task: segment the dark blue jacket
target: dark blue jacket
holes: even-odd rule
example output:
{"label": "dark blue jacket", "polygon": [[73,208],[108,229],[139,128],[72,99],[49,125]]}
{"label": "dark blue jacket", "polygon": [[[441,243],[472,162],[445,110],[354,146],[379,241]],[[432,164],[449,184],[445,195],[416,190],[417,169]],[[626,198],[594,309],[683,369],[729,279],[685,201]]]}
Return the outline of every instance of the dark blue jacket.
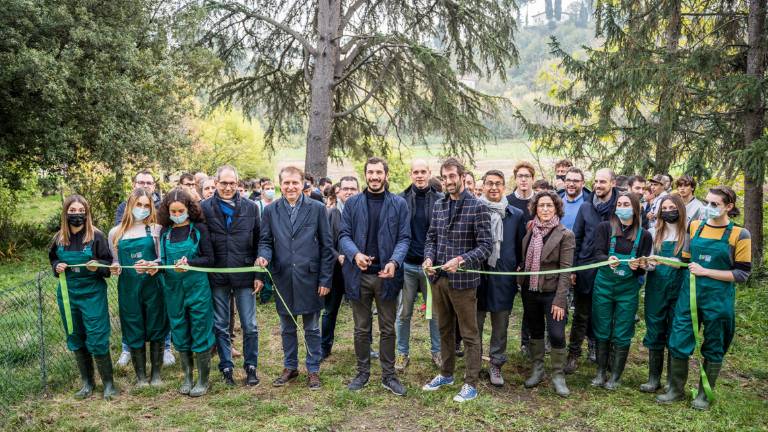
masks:
{"label": "dark blue jacket", "polygon": [[[403,282],[403,263],[410,244],[410,217],[407,205],[403,198],[386,191],[384,201],[379,218],[379,231],[378,235],[379,261],[383,267],[388,261],[395,261],[397,265],[397,270],[394,279],[385,279],[383,285],[383,298],[390,300],[397,298]],[[342,215],[342,220],[339,241],[340,252],[346,257],[343,268],[346,295],[349,300],[360,300],[360,281],[361,271],[355,263],[354,258],[356,254],[366,250],[368,224],[368,210],[366,194],[361,192],[347,200]]]}
{"label": "dark blue jacket", "polygon": [[[506,215],[503,221],[503,237],[500,256],[495,267],[490,267],[486,261],[485,268],[490,271],[507,272],[515,272],[518,266],[523,264],[522,249],[522,240],[526,233],[526,226],[523,211],[508,204],[506,211]],[[517,282],[515,278],[510,276],[499,276],[483,275],[477,294],[478,310],[493,312],[512,310],[514,298],[517,292]]]}
{"label": "dark blue jacket", "polygon": [[280,299],[276,298],[277,312],[284,315],[316,313],[323,308],[323,298],[318,295],[318,287],[331,288],[331,282],[335,260],[331,235],[325,206],[315,200],[304,198],[299,208],[295,223],[292,227],[285,197],[265,207],[261,222],[261,231],[258,255],[269,261],[275,289],[286,303],[291,312],[288,312]]}
{"label": "dark blue jacket", "polygon": [[[576,242],[573,261],[573,266],[577,266],[589,264],[596,262],[595,257],[595,231],[598,225],[602,222],[610,219],[610,215],[614,213],[619,191],[617,188],[613,188],[610,203],[611,210],[604,217],[600,216],[594,206],[592,198],[582,204],[577,215],[573,230]],[[596,269],[591,269],[577,272],[576,291],[586,294],[591,293],[596,273]]]}
{"label": "dark blue jacket", "polygon": [[[205,217],[214,251],[214,267],[220,268],[253,266],[256,258],[260,231],[258,210],[254,202],[240,196],[237,192],[235,196],[235,214],[228,230],[226,223],[226,217],[221,211],[218,204],[218,191],[212,197],[200,203]],[[248,272],[250,273],[208,273],[212,288],[253,288],[256,276],[263,281],[263,276]]]}

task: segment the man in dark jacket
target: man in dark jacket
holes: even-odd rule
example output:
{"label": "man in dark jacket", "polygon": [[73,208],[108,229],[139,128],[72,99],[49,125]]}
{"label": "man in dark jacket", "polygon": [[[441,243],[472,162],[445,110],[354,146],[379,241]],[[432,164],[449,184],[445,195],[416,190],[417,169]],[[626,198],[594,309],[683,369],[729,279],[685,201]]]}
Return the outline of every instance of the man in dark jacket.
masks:
{"label": "man in dark jacket", "polygon": [[[490,210],[493,246],[491,254],[485,264],[489,271],[498,272],[514,272],[523,261],[521,254],[521,242],[526,233],[526,226],[522,211],[509,204],[504,194],[505,186],[505,176],[500,170],[490,170],[483,176],[481,185],[484,197],[480,199]],[[489,372],[491,385],[502,386],[504,382],[500,369],[507,362],[507,330],[515,296],[517,292],[517,281],[513,278],[506,276],[483,275],[477,294],[478,309],[477,313],[478,331],[480,335],[482,348],[482,336],[486,315],[490,313],[491,335],[489,352],[490,362]]]}
{"label": "man in dark jacket", "polygon": [[350,176],[341,177],[339,185],[340,189],[335,207],[328,209],[328,217],[333,243],[333,249],[335,261],[331,291],[324,299],[324,307],[322,313],[322,358],[324,359],[330,355],[334,341],[335,329],[338,314],[344,294],[344,280],[342,267],[346,258],[340,251],[339,239],[341,227],[342,212],[345,204],[348,199],[359,192],[359,186],[357,178]]}
{"label": "man in dark jacket", "polygon": [[282,196],[276,203],[265,208],[261,223],[258,265],[264,267],[270,266],[278,297],[276,306],[280,322],[284,356],[284,369],[280,377],[273,381],[273,386],[282,386],[298,377],[298,346],[296,316],[301,315],[307,352],[306,361],[309,388],[314,391],[320,388],[319,368],[321,359],[320,314],[323,304],[323,297],[330,292],[334,261],[332,241],[325,206],[317,201],[305,198],[301,190],[304,173],[296,167],[288,166],[280,171],[279,178]]}
{"label": "man in dark jacket", "polygon": [[405,200],[387,191],[388,166],[385,160],[376,157],[368,159],[364,167],[367,186],[366,191],[349,199],[342,214],[342,226],[340,236],[341,253],[347,257],[344,264],[346,295],[352,305],[354,324],[354,342],[358,373],[347,388],[354,391],[362,389],[368,382],[370,375],[372,317],[371,302],[376,301],[380,334],[380,359],[382,370],[382,385],[397,395],[405,395],[406,389],[399,381],[395,373],[395,319],[398,295],[403,281],[403,263],[409,247],[410,237],[409,212]]}
{"label": "man in dark jacket", "polygon": [[[454,383],[453,374],[455,366],[455,322],[457,318],[466,349],[466,360],[465,383],[453,401],[462,402],[477,398],[477,384],[481,363],[480,337],[477,324],[477,289],[480,284],[480,274],[458,271],[459,267],[472,270],[479,270],[490,255],[493,247],[489,208],[464,189],[463,180],[465,168],[456,158],[448,158],[441,166],[441,175],[444,180],[448,195],[435,203],[425,245],[423,268],[433,279],[433,304],[437,315],[441,336],[441,352],[443,361],[440,374],[422,388],[429,392]],[[441,266],[437,272],[432,266]]]}
{"label": "man in dark jacket", "polygon": [[[578,212],[573,230],[575,235],[576,245],[574,255],[574,266],[590,264],[595,262],[595,250],[594,245],[595,229],[600,222],[609,220],[615,209],[618,192],[615,186],[615,174],[609,169],[601,169],[596,172],[594,180],[594,191],[591,199],[583,203]],[[577,272],[572,276],[572,281],[575,285],[574,294],[574,316],[570,336],[568,361],[565,369],[565,373],[572,373],[578,368],[578,359],[581,355],[581,346],[585,337],[589,335],[591,352],[594,345],[591,321],[592,299],[592,290],[597,270],[591,269]]]}
{"label": "man in dark jacket", "polygon": [[[237,191],[238,175],[234,167],[226,165],[218,169],[216,175],[216,191],[211,198],[203,201],[201,206],[205,216],[214,250],[214,267],[226,268],[250,266],[255,264],[260,235],[258,210],[254,202],[240,196]],[[244,366],[246,373],[246,385],[253,386],[258,385],[259,379],[256,373],[258,354],[258,331],[255,314],[256,313],[254,291],[258,292],[263,286],[263,276],[252,273],[209,273],[214,309],[214,329],[220,361],[219,366],[227,385],[234,385],[231,336],[229,329],[230,317],[230,292],[234,295],[243,334],[244,356]]]}
{"label": "man in dark jacket", "polygon": [[[421,266],[424,260],[424,244],[432,215],[432,207],[436,201],[443,198],[443,194],[430,187],[429,182],[431,172],[426,161],[422,160],[414,160],[411,164],[410,176],[413,183],[399,196],[404,198],[409,207],[411,242],[404,263],[404,280],[403,289],[399,297],[396,323],[397,353],[395,365],[396,370],[401,371],[405,369],[410,362],[409,354],[410,328],[414,303],[420,291],[426,300],[427,294],[425,275]],[[440,340],[439,329],[436,317],[434,315],[429,322],[432,361],[437,367],[441,367]]]}

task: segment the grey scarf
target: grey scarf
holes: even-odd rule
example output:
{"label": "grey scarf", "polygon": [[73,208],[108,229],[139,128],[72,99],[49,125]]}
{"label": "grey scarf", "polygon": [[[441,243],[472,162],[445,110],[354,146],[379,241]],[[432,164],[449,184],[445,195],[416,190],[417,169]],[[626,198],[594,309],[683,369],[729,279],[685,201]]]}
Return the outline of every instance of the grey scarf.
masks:
{"label": "grey scarf", "polygon": [[503,219],[506,215],[506,209],[508,205],[507,197],[503,196],[500,202],[491,202],[484,197],[480,198],[483,203],[489,207],[491,219],[491,230],[493,242],[493,248],[487,262],[491,267],[495,267],[497,261],[500,257],[500,250],[503,239]]}

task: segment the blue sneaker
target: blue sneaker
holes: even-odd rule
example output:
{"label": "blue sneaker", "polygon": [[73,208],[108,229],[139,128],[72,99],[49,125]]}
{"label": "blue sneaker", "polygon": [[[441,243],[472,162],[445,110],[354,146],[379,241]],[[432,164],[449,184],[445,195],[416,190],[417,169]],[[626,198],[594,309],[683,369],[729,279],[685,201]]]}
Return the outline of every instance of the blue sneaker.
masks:
{"label": "blue sneaker", "polygon": [[454,377],[445,377],[440,374],[438,374],[435,378],[428,383],[423,386],[421,390],[428,391],[434,391],[439,389],[444,386],[454,384]]}
{"label": "blue sneaker", "polygon": [[468,384],[464,384],[461,389],[461,391],[452,399],[456,402],[464,402],[472,400],[478,397],[478,393],[476,388]]}

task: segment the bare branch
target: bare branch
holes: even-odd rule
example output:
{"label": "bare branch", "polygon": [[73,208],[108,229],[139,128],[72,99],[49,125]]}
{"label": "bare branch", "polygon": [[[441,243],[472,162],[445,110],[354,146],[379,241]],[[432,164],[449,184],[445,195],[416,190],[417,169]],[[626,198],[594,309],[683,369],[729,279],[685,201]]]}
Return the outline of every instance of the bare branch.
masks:
{"label": "bare branch", "polygon": [[[352,75],[354,72],[364,65],[377,53],[383,49],[394,48],[409,48],[409,45],[401,44],[385,44],[380,46],[376,47],[368,56],[356,65],[349,70],[344,73],[344,75],[334,82],[334,87],[337,86]],[[347,60],[345,58],[345,63]]]}
{"label": "bare branch", "polygon": [[[381,76],[371,90],[367,92],[366,96],[361,100],[348,109],[342,112],[337,112],[333,114],[333,118],[338,118],[346,116],[351,114],[370,100],[373,95],[380,90],[383,85],[385,80]],[[386,73],[390,64],[393,60],[396,55],[392,54],[386,60],[381,73],[382,75]]]}
{"label": "bare branch", "polygon": [[356,0],[347,10],[341,20],[339,27],[339,32],[341,32],[348,24],[351,19],[354,15],[357,10],[369,0]]}

